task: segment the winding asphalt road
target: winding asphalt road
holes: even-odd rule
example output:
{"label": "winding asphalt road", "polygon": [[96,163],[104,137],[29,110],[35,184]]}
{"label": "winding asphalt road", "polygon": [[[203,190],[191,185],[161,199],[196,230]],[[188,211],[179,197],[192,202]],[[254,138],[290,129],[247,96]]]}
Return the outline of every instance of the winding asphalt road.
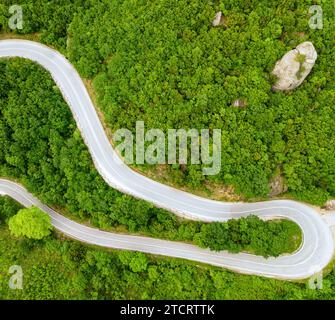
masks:
{"label": "winding asphalt road", "polygon": [[66,58],[56,51],[38,43],[22,40],[2,40],[0,44],[0,57],[21,57],[29,59],[38,63],[48,70],[59,87],[65,99],[68,103],[97,169],[106,182],[112,187],[135,197],[146,200],[186,218],[207,221],[226,221],[232,218],[237,218],[253,214],[265,219],[284,218],[292,220],[300,226],[304,234],[302,246],[296,253],[268,259],[248,254],[231,254],[223,252],[217,253],[186,244],[143,237],[116,234],[102,231],[84,226],[67,219],[41,203],[22,187],[7,180],[0,180],[0,194],[9,195],[25,206],[36,205],[51,215],[53,224],[60,231],[74,238],[89,243],[107,247],[132,250],[193,260],[227,268],[240,272],[284,279],[299,279],[306,278],[323,269],[331,260],[334,250],[334,243],[331,230],[331,223],[320,215],[317,211],[310,207],[294,201],[286,200],[252,203],[227,203],[201,198],[156,182],[135,172],[123,163],[110,144],[87,91],[79,75]]}

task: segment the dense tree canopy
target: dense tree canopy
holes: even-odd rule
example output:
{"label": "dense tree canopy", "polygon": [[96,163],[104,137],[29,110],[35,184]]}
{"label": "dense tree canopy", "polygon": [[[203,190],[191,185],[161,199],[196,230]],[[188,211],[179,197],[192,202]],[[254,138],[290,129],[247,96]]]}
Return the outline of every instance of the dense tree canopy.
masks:
{"label": "dense tree canopy", "polygon": [[39,240],[50,235],[52,229],[51,220],[50,216],[42,211],[36,207],[30,207],[32,208],[22,209],[14,216],[9,219],[8,224],[10,230],[12,234],[18,237],[24,236],[29,238]]}
{"label": "dense tree canopy", "polygon": [[[335,196],[335,134],[334,130],[335,86],[335,9],[331,0],[322,1],[325,28],[314,31],[308,27],[310,1],[240,0],[205,1],[173,0],[136,1],[116,0],[22,0],[24,15],[24,29],[16,32],[23,34],[34,34],[35,39],[55,47],[67,56],[83,77],[92,79],[97,106],[103,111],[108,126],[113,130],[123,127],[133,130],[136,120],[144,120],[147,128],[219,128],[223,131],[222,154],[222,168],[219,175],[205,178],[201,173],[201,166],[170,166],[164,169],[172,183],[203,190],[212,183],[222,188],[232,185],[236,193],[247,199],[266,197],[269,192],[269,180],[278,175],[283,176],[291,196],[317,204],[323,204],[327,198]],[[95,226],[123,231],[127,230],[174,240],[190,241],[215,250],[227,249],[234,252],[246,250],[267,256],[293,250],[291,239],[300,238],[296,226],[286,222],[266,223],[253,217],[222,224],[204,224],[184,221],[143,201],[139,201],[109,188],[97,173],[69,110],[50,76],[38,66],[20,59],[0,62],[0,175],[19,179],[44,202],[84,219],[89,218]],[[172,259],[152,261],[142,254],[124,253],[120,254],[91,249],[70,241],[44,240],[47,245],[40,249],[28,239],[14,241],[2,228],[0,247],[0,268],[5,268],[16,257],[26,257],[27,248],[34,248],[29,259],[39,257],[38,262],[29,264],[28,285],[20,298],[62,298],[66,297],[103,298],[328,298],[333,297],[334,275],[327,277],[324,290],[320,292],[307,291],[300,285],[237,275],[213,268],[203,269]],[[271,86],[274,80],[270,75],[276,61],[287,51],[306,40],[312,41],[318,51],[319,57],[312,73],[300,88],[290,93],[271,92]],[[0,220],[1,224],[17,211],[17,205],[0,197]],[[13,1],[5,0],[0,3],[0,29],[8,33],[8,7]],[[225,27],[213,28],[210,24],[217,10],[222,10],[226,19]],[[247,105],[243,108],[232,107],[235,99],[243,99]],[[16,295],[6,291],[0,286],[1,297]],[[69,275],[73,281],[71,291],[68,285]]]}
{"label": "dense tree canopy", "polygon": [[[294,223],[286,221],[265,223],[256,218],[250,218],[249,231],[245,232],[242,228],[236,229],[233,238],[229,235],[223,238],[230,239],[223,246],[215,243],[222,243],[220,236],[214,237],[206,236],[208,229],[202,227],[203,223],[183,220],[168,212],[154,207],[153,205],[122,194],[108,186],[102,179],[94,167],[89,153],[80,135],[69,109],[48,73],[41,67],[29,61],[21,59],[0,60],[0,93],[3,98],[0,102],[0,144],[2,152],[0,154],[0,176],[13,177],[21,181],[43,201],[52,206],[60,207],[82,219],[90,219],[93,224],[101,228],[113,228],[117,230],[127,230],[170,239],[194,242],[206,247],[229,250],[235,252],[243,250],[253,251],[266,256],[295,251],[299,245],[295,238],[301,239],[301,231]],[[221,227],[229,233],[233,230],[228,224],[223,223]],[[259,225],[251,221],[259,220]]]}
{"label": "dense tree canopy", "polygon": [[200,232],[195,235],[194,240],[199,246],[218,251],[223,250],[227,250],[234,252],[247,251],[266,256],[277,256],[283,252],[292,252],[299,247],[301,240],[301,234],[298,226],[288,221],[274,222],[266,222],[261,220],[255,216],[248,216],[247,218],[235,219],[230,220],[226,223],[214,223],[202,225]]}
{"label": "dense tree canopy", "polygon": [[[225,0],[219,1],[161,0],[149,1],[101,0],[73,1],[24,0],[22,4],[24,9],[25,25],[21,33],[39,32],[39,39],[58,48],[67,55],[83,76],[92,79],[97,97],[97,103],[104,113],[108,126],[114,130],[122,127],[134,130],[136,120],[144,120],[147,128],[160,128],[164,130],[171,128],[217,128],[222,130],[224,138],[222,144],[222,169],[219,175],[205,178],[201,173],[201,165],[171,166],[163,167],[170,182],[203,190],[207,182],[220,186],[234,186],[235,192],[247,198],[266,197],[269,192],[269,182],[275,175],[282,175],[290,193],[299,199],[321,204],[330,196],[335,196],[335,182],[334,105],[334,80],[335,10],[332,0],[322,1],[323,15],[323,30],[312,30],[309,26],[309,7],[313,2],[264,0],[240,1]],[[271,87],[273,80],[270,74],[276,62],[286,52],[305,40],[312,41],[318,51],[319,57],[312,73],[300,88],[290,93],[271,92]],[[225,27],[213,28],[211,23],[217,10],[222,10],[225,17]],[[235,99],[243,99],[247,106],[243,108],[232,107]],[[12,2],[5,0],[2,11],[7,18],[6,5]],[[8,31],[7,25],[3,23],[3,28]]]}
{"label": "dense tree canopy", "polygon": [[[134,252],[109,250],[93,247],[73,241],[53,237],[48,237],[40,241],[24,238],[16,238],[10,235],[6,226],[0,224],[0,299],[155,299],[307,299],[334,299],[335,277],[333,271],[323,279],[323,290],[310,290],[305,283],[295,283],[238,274],[225,270],[179,259],[173,259],[165,257],[155,257]],[[20,265],[24,271],[23,290],[9,290],[8,281],[11,275],[8,271],[11,265]],[[0,218],[4,213],[8,218],[16,213],[12,209],[19,206],[10,199],[0,197]]]}

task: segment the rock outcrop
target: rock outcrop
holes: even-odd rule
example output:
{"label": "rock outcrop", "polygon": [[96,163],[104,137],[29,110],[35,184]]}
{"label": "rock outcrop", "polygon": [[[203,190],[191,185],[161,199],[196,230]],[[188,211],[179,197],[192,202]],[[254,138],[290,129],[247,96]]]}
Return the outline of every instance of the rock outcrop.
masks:
{"label": "rock outcrop", "polygon": [[311,71],[316,61],[317,57],[317,53],[312,43],[310,42],[305,42],[297,46],[295,49],[294,49],[285,54],[282,59],[277,62],[272,73],[278,77],[277,83],[273,86],[273,90],[283,91],[292,90],[296,88],[302,84]]}
{"label": "rock outcrop", "polygon": [[217,12],[215,17],[212,23],[212,24],[214,27],[218,27],[224,25],[224,17],[222,12],[220,11],[221,12]]}
{"label": "rock outcrop", "polygon": [[277,196],[285,192],[287,192],[288,189],[286,185],[285,184],[284,178],[280,174],[276,176],[270,181],[269,188],[270,186],[270,192],[269,196],[272,197]]}

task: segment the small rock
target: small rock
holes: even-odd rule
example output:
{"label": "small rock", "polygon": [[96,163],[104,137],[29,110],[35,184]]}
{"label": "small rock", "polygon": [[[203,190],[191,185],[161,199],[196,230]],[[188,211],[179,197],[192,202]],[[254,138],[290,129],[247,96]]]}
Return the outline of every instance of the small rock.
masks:
{"label": "small rock", "polygon": [[215,17],[212,23],[213,26],[216,27],[220,26],[224,24],[224,19],[223,14],[220,10],[220,12],[217,12]]}
{"label": "small rock", "polygon": [[335,210],[335,200],[329,200],[326,202],[325,209],[328,210]]}
{"label": "small rock", "polygon": [[270,193],[269,196],[272,197],[277,196],[285,192],[287,192],[288,188],[285,184],[284,179],[282,176],[283,175],[277,175],[271,180],[269,185],[270,189]]}
{"label": "small rock", "polygon": [[276,83],[273,87],[274,90],[285,91],[294,89],[301,85],[311,71],[316,61],[317,57],[317,53],[312,43],[310,42],[305,42],[297,46],[295,49],[294,49],[285,54],[282,59],[277,62],[274,69],[272,73],[278,77],[278,79]]}
{"label": "small rock", "polygon": [[241,107],[241,108],[246,106],[247,105],[246,101],[245,101],[242,99],[238,99],[234,101],[233,106],[236,107]]}

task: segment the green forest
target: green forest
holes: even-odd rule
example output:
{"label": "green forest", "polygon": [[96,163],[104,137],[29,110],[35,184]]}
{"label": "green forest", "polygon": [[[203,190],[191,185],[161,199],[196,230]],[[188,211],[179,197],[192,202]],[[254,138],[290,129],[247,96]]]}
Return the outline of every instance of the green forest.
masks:
{"label": "green forest", "polygon": [[[21,207],[11,199],[0,197],[0,259],[0,298],[5,299],[134,299],[334,299],[335,285],[335,275],[333,271],[323,279],[323,290],[314,290],[307,288],[306,283],[295,283],[238,274],[222,269],[171,258],[151,256],[133,252],[108,250],[85,245],[75,241],[68,240],[56,233],[42,240],[34,240],[26,238],[15,238],[9,232],[4,220],[15,215]],[[8,279],[13,275],[8,272],[11,265],[21,265],[23,272],[23,290],[8,290]]]}
{"label": "green forest", "polygon": [[[77,0],[71,1],[23,0],[22,4],[25,18],[24,28],[19,33],[28,34],[35,33],[39,40],[55,47],[66,55],[84,78],[92,80],[98,108],[102,110],[108,126],[114,131],[119,128],[134,130],[136,121],[143,120],[148,128],[160,128],[164,130],[171,128],[221,129],[223,134],[222,149],[222,169],[218,175],[206,177],[201,174],[201,165],[177,166],[166,166],[157,169],[156,176],[192,190],[203,189],[212,184],[222,188],[232,185],[235,193],[245,199],[266,198],[270,192],[269,181],[279,175],[283,177],[290,196],[322,206],[329,197],[335,197],[334,90],[335,9],[332,0],[320,1],[236,0],[208,1],[172,0],[139,1],[109,0]],[[274,80],[270,75],[275,63],[288,51],[304,41],[311,41],[315,46],[319,56],[312,73],[300,88],[288,93],[270,91]],[[323,4],[323,30],[312,30],[309,26],[309,7],[313,4]],[[222,11],[226,19],[225,26],[214,28],[211,23],[217,10]],[[2,8],[3,16],[0,20],[3,30],[7,33],[8,6],[12,1],[5,0]],[[247,107],[239,108],[231,106],[236,99],[243,99]],[[140,167],[145,171],[153,168]]]}
{"label": "green forest", "polygon": [[[269,198],[271,179],[283,177],[287,192],[284,196],[318,205],[335,196],[335,74],[335,9],[332,1],[224,0],[220,1],[180,0],[127,1],[123,0],[23,0],[24,28],[13,33],[8,27],[9,7],[13,1],[2,0],[0,6],[0,39],[19,36],[29,37],[60,50],[75,66],[90,88],[96,107],[103,112],[105,123],[113,132],[121,127],[135,130],[135,121],[144,120],[147,128],[222,129],[222,171],[216,176],[202,176],[202,165],[152,167],[144,166],[136,168],[158,179],[182,188],[206,193],[210,197],[230,187],[239,199],[250,201]],[[123,194],[109,187],[97,172],[70,111],[59,90],[47,72],[39,66],[23,59],[0,60],[0,175],[20,182],[43,202],[79,221],[89,221],[93,226],[112,231],[127,232],[191,243],[214,250],[246,251],[267,257],[295,251],[301,243],[301,233],[297,225],[288,221],[265,222],[253,216],[224,223],[203,223],[184,220],[148,203]],[[21,207],[11,200],[0,197],[0,298],[11,299],[290,299],[298,298],[317,299],[334,298],[335,277],[332,271],[324,281],[324,290],[318,291],[306,289],[305,283],[293,283],[236,274],[225,270],[176,259],[148,256],[143,254],[108,250],[80,244],[54,232],[40,240],[14,236],[7,225]],[[271,75],[274,65],[285,53],[303,41],[312,41],[319,56],[311,74],[299,88],[291,92],[274,92],[270,89],[275,80]],[[8,267],[16,263],[23,265],[25,272],[25,289],[21,291],[7,290]],[[324,29],[312,31],[308,25],[310,4],[322,4],[324,13]],[[212,19],[220,9],[226,18],[224,27],[212,27]],[[235,99],[243,99],[245,105],[242,109],[233,106]]]}
{"label": "green forest", "polygon": [[0,60],[0,146],[2,151],[0,155],[0,176],[12,178],[21,182],[43,202],[83,221],[88,220],[96,227],[113,230],[134,232],[167,239],[191,242],[201,246],[215,250],[228,250],[232,252],[248,251],[268,257],[295,251],[301,244],[301,231],[297,225],[289,221],[273,221],[265,222],[254,216],[222,223],[207,224],[178,218],[173,214],[145,202],[120,193],[107,185],[96,170],[86,147],[77,128],[69,108],[51,77],[43,68],[30,61],[18,58]]}

